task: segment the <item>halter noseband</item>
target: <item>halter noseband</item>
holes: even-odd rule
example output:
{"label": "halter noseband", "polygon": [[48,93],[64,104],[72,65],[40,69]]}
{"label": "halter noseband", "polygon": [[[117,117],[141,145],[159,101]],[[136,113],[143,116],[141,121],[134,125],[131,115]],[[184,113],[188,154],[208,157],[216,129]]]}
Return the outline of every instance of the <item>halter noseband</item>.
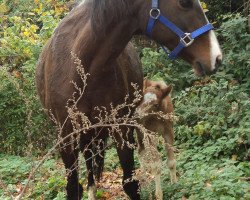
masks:
{"label": "halter noseband", "polygon": [[150,11],[150,16],[147,27],[146,32],[147,35],[150,36],[152,35],[152,31],[157,20],[163,24],[164,26],[168,28],[177,35],[180,39],[180,41],[178,45],[174,49],[170,54],[166,48],[167,47],[163,47],[164,51],[168,54],[170,59],[175,59],[181,51],[185,48],[189,46],[193,43],[194,39],[203,34],[213,29],[214,27],[209,23],[196,30],[191,33],[186,33],[184,32],[172,22],[162,15],[158,5],[158,0],[152,0],[152,7]]}

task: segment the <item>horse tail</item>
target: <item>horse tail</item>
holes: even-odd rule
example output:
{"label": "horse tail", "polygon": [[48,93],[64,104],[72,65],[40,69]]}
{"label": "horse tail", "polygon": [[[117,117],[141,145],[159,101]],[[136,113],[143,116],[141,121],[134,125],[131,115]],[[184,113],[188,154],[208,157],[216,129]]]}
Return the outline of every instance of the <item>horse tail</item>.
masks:
{"label": "horse tail", "polygon": [[93,172],[97,181],[100,181],[104,168],[105,149],[107,144],[107,138],[105,138],[100,140],[99,140],[95,142],[95,154],[96,154],[94,158]]}

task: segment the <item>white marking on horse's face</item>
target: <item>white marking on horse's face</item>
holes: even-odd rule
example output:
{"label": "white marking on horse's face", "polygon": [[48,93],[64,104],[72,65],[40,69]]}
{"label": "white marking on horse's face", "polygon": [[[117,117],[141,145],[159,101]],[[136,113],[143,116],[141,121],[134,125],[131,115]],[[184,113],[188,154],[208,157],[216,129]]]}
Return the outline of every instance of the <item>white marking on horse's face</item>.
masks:
{"label": "white marking on horse's face", "polygon": [[[216,66],[216,63],[217,59],[223,60],[222,59],[222,52],[216,36],[214,31],[212,29],[209,33],[210,52],[211,69],[211,71],[215,70]],[[207,22],[208,24],[209,22],[209,21],[207,17],[204,12],[204,14]],[[198,1],[200,5],[201,8],[203,9],[200,1]]]}
{"label": "white marking on horse's face", "polygon": [[88,193],[88,200],[96,200],[97,199],[96,196],[96,186],[94,185],[90,187],[89,186]]}
{"label": "white marking on horse's face", "polygon": [[157,100],[157,98],[156,94],[149,92],[145,94],[144,97],[144,102],[150,102],[154,100]]}
{"label": "white marking on horse's face", "polygon": [[[211,69],[211,71],[215,70],[216,67],[216,63],[217,59],[223,60],[222,59],[222,52],[216,36],[214,31],[212,29],[209,33],[210,52]],[[209,21],[207,17],[204,12],[204,14],[207,22],[208,24],[209,22]],[[198,1],[200,5],[201,9],[203,9],[200,1]]]}
{"label": "white marking on horse's face", "polygon": [[216,67],[216,61],[218,60],[222,60],[222,53],[217,39],[214,31],[210,31],[209,33],[210,45],[210,52],[211,66],[212,68],[210,69],[214,70]]}

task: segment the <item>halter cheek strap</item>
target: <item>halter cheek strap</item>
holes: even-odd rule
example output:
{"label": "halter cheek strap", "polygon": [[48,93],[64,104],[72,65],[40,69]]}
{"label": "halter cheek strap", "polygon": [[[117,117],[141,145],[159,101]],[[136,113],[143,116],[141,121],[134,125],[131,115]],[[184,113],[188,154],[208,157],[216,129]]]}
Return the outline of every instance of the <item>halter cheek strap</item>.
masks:
{"label": "halter cheek strap", "polygon": [[150,17],[147,25],[146,34],[151,37],[153,29],[155,25],[156,21],[158,21],[168,28],[177,35],[180,39],[180,40],[179,44],[175,47],[173,51],[169,53],[169,52],[166,47],[163,46],[164,51],[168,54],[170,59],[175,59],[182,50],[187,47],[191,45],[194,41],[194,39],[207,32],[213,29],[214,27],[209,23],[205,25],[190,33],[186,33],[183,31],[173,23],[164,16],[162,15],[158,5],[158,0],[152,0],[152,7],[150,11]]}

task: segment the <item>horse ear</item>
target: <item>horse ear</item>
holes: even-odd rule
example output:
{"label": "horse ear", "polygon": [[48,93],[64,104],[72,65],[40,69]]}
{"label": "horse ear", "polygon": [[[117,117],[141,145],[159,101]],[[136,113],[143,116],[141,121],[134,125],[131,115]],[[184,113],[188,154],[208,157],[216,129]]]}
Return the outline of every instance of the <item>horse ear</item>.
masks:
{"label": "horse ear", "polygon": [[143,91],[145,91],[145,89],[151,85],[151,81],[147,79],[144,79],[143,86]]}
{"label": "horse ear", "polygon": [[163,91],[163,93],[162,97],[164,98],[169,95],[172,91],[173,90],[173,86],[172,85],[168,85],[167,88],[166,87]]}

